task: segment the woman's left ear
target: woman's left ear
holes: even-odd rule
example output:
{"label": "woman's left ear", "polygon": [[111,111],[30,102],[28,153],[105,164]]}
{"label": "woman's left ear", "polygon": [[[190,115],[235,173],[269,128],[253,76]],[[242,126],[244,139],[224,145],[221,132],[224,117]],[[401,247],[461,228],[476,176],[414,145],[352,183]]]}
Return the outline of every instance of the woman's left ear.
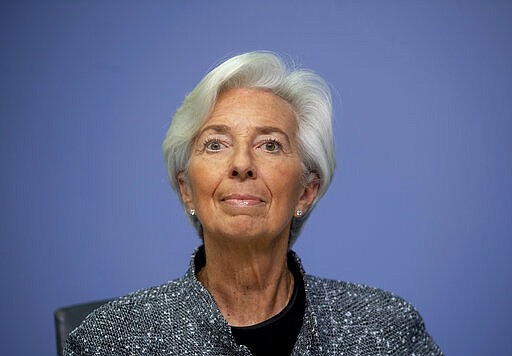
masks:
{"label": "woman's left ear", "polygon": [[301,210],[303,213],[307,211],[317,196],[319,188],[319,177],[315,173],[315,177],[306,185],[302,194],[299,200],[296,211]]}

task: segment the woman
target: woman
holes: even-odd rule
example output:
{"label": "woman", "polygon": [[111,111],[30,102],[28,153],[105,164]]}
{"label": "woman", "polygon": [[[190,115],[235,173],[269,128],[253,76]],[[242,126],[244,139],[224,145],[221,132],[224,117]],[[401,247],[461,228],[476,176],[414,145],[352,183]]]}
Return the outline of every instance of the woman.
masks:
{"label": "woman", "polygon": [[251,52],[231,58],[210,72],[186,98],[174,117],[163,145],[170,181],[204,244],[193,255],[189,269],[185,276],[161,286],[139,291],[110,303],[94,312],[68,337],[65,355],[378,355],[441,355],[440,350],[426,331],[421,318],[411,305],[396,296],[377,289],[305,275],[298,258],[290,249],[314,206],[330,184],[335,165],[331,119],[330,91],[324,81],[315,74],[305,70],[289,70],[276,55],[266,52]]}

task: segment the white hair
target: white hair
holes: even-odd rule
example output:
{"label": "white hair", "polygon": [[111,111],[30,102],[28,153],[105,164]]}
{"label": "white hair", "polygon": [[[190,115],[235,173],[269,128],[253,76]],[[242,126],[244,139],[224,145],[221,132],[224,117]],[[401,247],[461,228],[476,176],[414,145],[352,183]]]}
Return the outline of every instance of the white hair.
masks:
{"label": "white hair", "polygon": [[[178,175],[181,171],[186,177],[191,144],[209,116],[221,91],[230,88],[256,88],[270,91],[290,103],[294,109],[298,128],[297,137],[304,174],[302,178],[305,185],[314,179],[318,179],[319,187],[318,194],[308,211],[299,218],[292,218],[289,246],[294,243],[314,206],[325,193],[331,181],[335,167],[334,139],[332,129],[332,107],[330,89],[324,80],[314,72],[296,67],[292,65],[287,66],[283,60],[274,53],[263,51],[258,51],[238,55],[228,59],[209,72],[187,96],[173,118],[162,147],[171,185],[181,199],[178,180]],[[187,214],[201,237],[202,227],[197,217]]]}

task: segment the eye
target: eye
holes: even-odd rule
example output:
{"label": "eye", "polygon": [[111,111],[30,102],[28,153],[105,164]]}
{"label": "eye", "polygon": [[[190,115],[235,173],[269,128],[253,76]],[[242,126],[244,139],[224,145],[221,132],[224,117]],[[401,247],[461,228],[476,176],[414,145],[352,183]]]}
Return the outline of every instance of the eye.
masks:
{"label": "eye", "polygon": [[267,139],[260,147],[264,150],[268,152],[276,152],[281,150],[282,146],[280,142],[278,140],[274,139]]}
{"label": "eye", "polygon": [[207,139],[204,143],[204,147],[205,147],[207,151],[214,152],[222,150],[224,147],[224,145],[220,140],[216,139]]}

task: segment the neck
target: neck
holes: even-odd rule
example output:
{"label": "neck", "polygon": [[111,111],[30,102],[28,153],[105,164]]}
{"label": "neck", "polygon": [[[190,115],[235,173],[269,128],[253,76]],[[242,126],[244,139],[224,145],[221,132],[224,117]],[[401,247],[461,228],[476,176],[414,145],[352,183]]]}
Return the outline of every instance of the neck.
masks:
{"label": "neck", "polygon": [[266,245],[258,244],[247,244],[225,243],[205,238],[206,265],[200,270],[197,276],[199,280],[212,295],[219,308],[220,312],[231,326],[244,326],[253,325],[268,319],[277,314],[286,306],[293,292],[293,276],[287,266],[287,241],[274,242]]}

